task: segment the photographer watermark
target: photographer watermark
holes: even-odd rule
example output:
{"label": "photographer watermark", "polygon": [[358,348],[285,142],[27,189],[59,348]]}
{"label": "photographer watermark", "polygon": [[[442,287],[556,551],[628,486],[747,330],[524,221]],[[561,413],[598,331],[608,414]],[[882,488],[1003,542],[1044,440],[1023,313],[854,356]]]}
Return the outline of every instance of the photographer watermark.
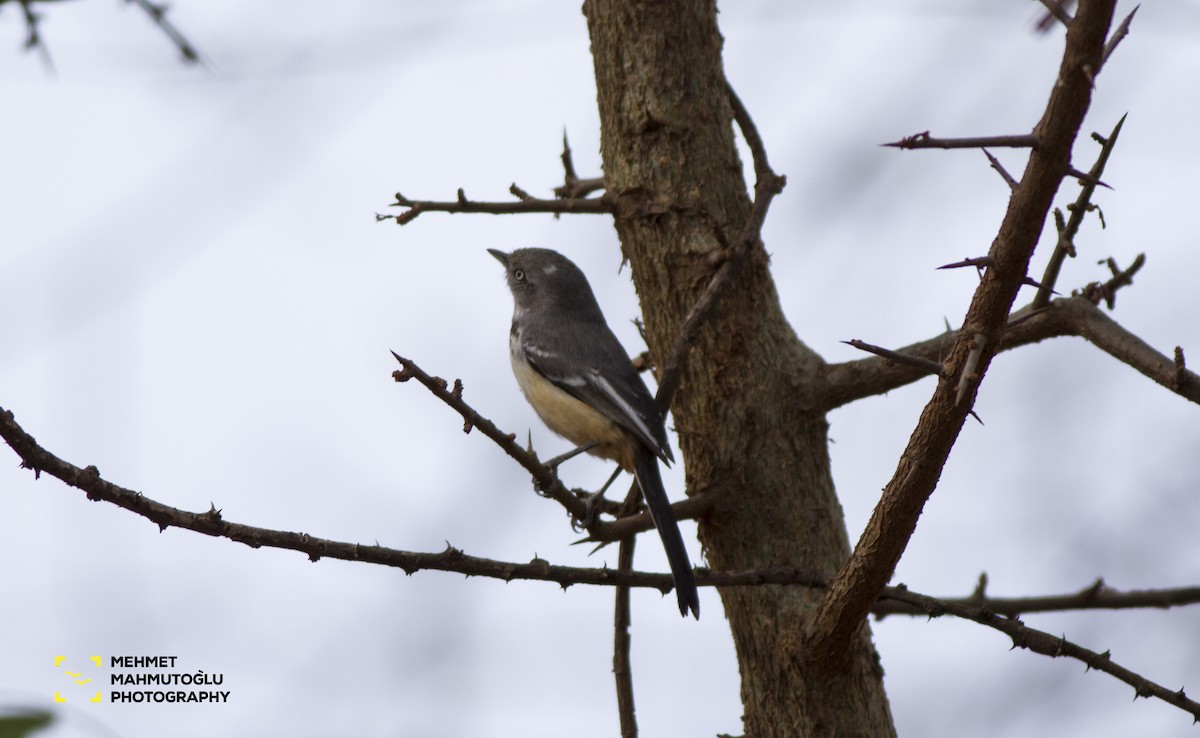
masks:
{"label": "photographer watermark", "polygon": [[108,692],[107,701],[116,704],[211,703],[228,703],[231,692],[224,689],[224,674],[181,668],[177,656],[114,656],[107,659],[109,672],[107,681],[101,673],[107,660],[99,656],[91,656],[84,660],[70,660],[64,656],[54,656],[54,665],[80,689],[65,688],[55,692],[55,701],[60,703],[78,695],[78,702],[100,703],[105,701],[104,691],[95,689],[106,682],[112,689]]}

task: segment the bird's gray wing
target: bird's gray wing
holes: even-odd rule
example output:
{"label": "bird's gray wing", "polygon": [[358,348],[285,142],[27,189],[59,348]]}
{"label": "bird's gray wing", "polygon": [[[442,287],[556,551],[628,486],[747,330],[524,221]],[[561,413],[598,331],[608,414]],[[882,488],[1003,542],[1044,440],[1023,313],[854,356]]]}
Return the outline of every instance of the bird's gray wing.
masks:
{"label": "bird's gray wing", "polygon": [[[665,462],[674,461],[667,441],[662,418],[646,386],[633,368],[628,356],[605,324],[602,332],[590,331],[586,334],[592,339],[587,346],[580,345],[579,332],[557,334],[553,340],[528,335],[520,342],[520,348],[531,367],[556,386],[598,411],[633,435]],[[558,350],[549,350],[551,344]]]}

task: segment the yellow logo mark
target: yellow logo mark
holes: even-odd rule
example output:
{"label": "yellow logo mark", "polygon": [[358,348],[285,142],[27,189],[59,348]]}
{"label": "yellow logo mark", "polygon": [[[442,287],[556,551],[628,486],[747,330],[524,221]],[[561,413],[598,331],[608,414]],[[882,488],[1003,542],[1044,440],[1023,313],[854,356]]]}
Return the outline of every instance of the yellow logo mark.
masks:
{"label": "yellow logo mark", "polygon": [[[90,678],[84,676],[82,671],[78,672],[69,671],[64,669],[64,673],[71,678],[74,683],[78,686],[82,686],[94,681]],[[54,666],[57,668],[62,666],[68,658],[64,656],[54,656]],[[97,668],[101,667],[102,662],[100,656],[90,656],[89,659]],[[66,697],[63,697],[60,692],[55,691],[54,698],[56,703],[62,703],[67,701]],[[94,697],[88,701],[96,703],[102,702],[102,691],[97,691]]]}

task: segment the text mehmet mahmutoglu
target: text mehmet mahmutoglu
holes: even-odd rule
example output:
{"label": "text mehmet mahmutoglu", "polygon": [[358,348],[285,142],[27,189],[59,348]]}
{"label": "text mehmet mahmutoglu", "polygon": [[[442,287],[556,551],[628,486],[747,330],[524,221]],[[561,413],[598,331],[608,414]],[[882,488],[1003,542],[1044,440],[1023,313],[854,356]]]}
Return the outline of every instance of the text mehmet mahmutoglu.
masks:
{"label": "text mehmet mahmutoglu", "polygon": [[[115,703],[204,703],[227,702],[231,692],[194,688],[223,685],[224,674],[209,674],[202,670],[191,671],[152,672],[113,672],[110,677],[110,684],[123,686],[188,687],[193,689],[164,689],[117,691],[110,691],[110,702]],[[176,668],[177,656],[124,656],[110,658],[111,669],[152,669],[163,670]]]}

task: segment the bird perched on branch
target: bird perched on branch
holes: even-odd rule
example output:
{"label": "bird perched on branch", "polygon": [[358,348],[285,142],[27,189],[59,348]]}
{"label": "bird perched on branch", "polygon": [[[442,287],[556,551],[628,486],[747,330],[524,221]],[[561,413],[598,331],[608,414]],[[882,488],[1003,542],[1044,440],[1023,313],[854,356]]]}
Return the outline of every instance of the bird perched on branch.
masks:
{"label": "bird perched on branch", "polygon": [[504,265],[515,308],[510,337],[510,357],[514,373],[527,400],[550,429],[594,455],[615,461],[626,471],[633,473],[661,539],[670,565],[681,614],[699,615],[698,594],[690,561],[662,482],[658,462],[672,463],[673,456],[666,438],[663,417],[626,353],[607,324],[584,274],[573,262],[553,250],[528,248],[507,253],[489,248],[489,252]]}

